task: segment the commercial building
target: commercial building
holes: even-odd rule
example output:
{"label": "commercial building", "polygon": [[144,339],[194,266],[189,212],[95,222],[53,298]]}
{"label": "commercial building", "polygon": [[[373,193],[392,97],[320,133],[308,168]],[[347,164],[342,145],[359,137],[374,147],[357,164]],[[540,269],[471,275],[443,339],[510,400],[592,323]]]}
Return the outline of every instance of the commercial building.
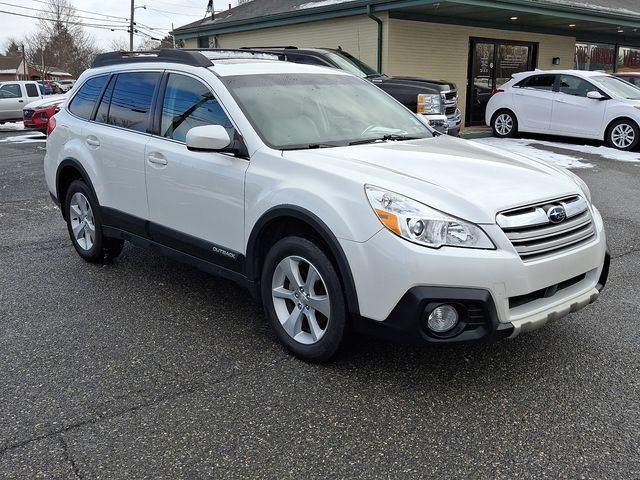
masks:
{"label": "commercial building", "polygon": [[342,48],[385,74],[445,79],[457,83],[466,126],[482,123],[486,101],[492,90],[508,80],[513,73],[526,70],[575,68],[612,71],[640,70],[640,3],[636,0],[592,0],[588,3],[570,0],[254,0],[176,29],[173,33],[185,48],[211,47],[230,48],[270,46],[285,46]]}

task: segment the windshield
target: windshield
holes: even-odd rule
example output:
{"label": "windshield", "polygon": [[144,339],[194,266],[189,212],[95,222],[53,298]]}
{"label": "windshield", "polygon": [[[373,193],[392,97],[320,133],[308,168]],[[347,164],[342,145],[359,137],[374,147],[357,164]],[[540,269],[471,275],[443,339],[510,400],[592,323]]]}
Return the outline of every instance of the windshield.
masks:
{"label": "windshield", "polygon": [[339,68],[352,74],[363,78],[381,75],[375,70],[363,62],[346,52],[341,52],[339,53],[330,51],[326,54],[333,62],[339,66]]}
{"label": "windshield", "polygon": [[379,141],[432,137],[431,131],[410,111],[376,87],[365,81],[348,75],[306,74],[270,74],[223,77],[222,79],[257,132],[266,144],[277,149],[321,148]]}
{"label": "windshield", "polygon": [[604,76],[597,76],[591,77],[591,80],[610,91],[617,96],[628,99],[640,100],[640,88],[637,87],[621,79],[615,77],[602,75]]}

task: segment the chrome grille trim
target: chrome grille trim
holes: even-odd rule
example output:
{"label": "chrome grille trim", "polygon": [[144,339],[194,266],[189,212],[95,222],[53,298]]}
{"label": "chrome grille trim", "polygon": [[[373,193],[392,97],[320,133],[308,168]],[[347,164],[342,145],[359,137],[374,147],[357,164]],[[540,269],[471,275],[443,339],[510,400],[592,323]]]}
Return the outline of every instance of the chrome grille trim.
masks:
{"label": "chrome grille trim", "polygon": [[29,109],[25,109],[27,110],[23,110],[24,119],[31,119],[33,116],[35,112],[36,111]]}
{"label": "chrome grille trim", "polygon": [[[523,261],[528,261],[576,247],[589,241],[595,237],[595,229],[587,202],[579,196],[574,196],[505,211],[497,215],[497,222]],[[553,223],[548,219],[547,211],[556,206],[564,207],[566,214],[566,219],[559,223]]]}

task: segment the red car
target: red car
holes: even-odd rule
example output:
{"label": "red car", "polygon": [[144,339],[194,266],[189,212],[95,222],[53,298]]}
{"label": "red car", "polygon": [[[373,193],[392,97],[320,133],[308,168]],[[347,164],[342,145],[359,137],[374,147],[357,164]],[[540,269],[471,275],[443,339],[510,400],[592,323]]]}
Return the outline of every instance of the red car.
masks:
{"label": "red car", "polygon": [[67,100],[66,96],[56,96],[56,98],[48,98],[30,103],[23,108],[23,120],[25,128],[35,129],[41,131],[42,133],[46,133],[49,120],[59,109],[60,106]]}
{"label": "red car", "polygon": [[640,87],[640,72],[621,72],[617,73],[614,73],[613,75],[627,81],[628,82],[638,87]]}

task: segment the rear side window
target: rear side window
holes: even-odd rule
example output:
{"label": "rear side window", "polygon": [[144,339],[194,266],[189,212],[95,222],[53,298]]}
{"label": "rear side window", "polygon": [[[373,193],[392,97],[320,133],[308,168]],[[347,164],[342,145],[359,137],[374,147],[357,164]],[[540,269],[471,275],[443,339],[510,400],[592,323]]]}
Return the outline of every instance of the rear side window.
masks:
{"label": "rear side window", "polygon": [[13,96],[18,97],[22,97],[22,95],[19,84],[6,84],[1,87],[1,89],[6,91],[12,94]]}
{"label": "rear side window", "polygon": [[150,112],[155,89],[161,74],[156,72],[136,72],[134,73],[122,73],[117,76],[110,98],[106,123],[116,126],[140,132],[146,132],[149,122]]}
{"label": "rear side window", "polygon": [[556,75],[534,75],[527,78],[517,84],[516,86],[527,88],[531,88],[539,90],[552,91],[554,86]]}
{"label": "rear side window", "polygon": [[103,96],[94,120],[101,123],[108,123],[109,109],[115,83],[116,76],[112,76]]}
{"label": "rear side window", "polygon": [[25,86],[26,88],[28,98],[29,97],[40,97],[38,89],[35,84],[26,84]]}
{"label": "rear side window", "polygon": [[69,106],[69,110],[74,114],[85,119],[90,119],[94,109],[95,104],[106,81],[109,76],[103,75],[101,76],[94,77],[86,81],[72,100]]}
{"label": "rear side window", "polygon": [[234,139],[234,129],[232,123],[211,91],[203,83],[187,76],[176,74],[170,74],[168,81],[164,98],[161,125],[161,135],[167,138],[185,142],[188,130],[196,126],[209,125],[221,125],[226,129],[231,139]]}

